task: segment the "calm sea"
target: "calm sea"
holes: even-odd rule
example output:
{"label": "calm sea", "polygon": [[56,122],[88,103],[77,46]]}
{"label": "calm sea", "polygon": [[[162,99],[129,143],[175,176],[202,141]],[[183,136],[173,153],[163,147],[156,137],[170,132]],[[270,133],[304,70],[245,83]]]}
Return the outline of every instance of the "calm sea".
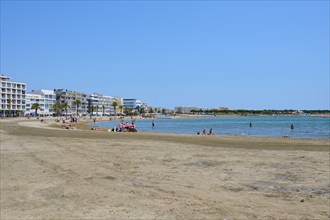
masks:
{"label": "calm sea", "polygon": [[[195,134],[202,131],[205,127],[207,133],[212,127],[216,135],[231,135],[254,136],[287,136],[301,138],[330,138],[330,118],[322,118],[303,116],[258,116],[238,117],[232,116],[234,117],[208,117],[189,119],[158,119],[154,120],[155,126],[156,127],[152,128],[152,120],[136,120],[135,123],[138,131],[167,133],[182,134]],[[122,121],[110,121],[108,122],[97,122],[95,125],[108,128],[113,128]],[[293,122],[294,126],[294,130],[290,127]],[[131,123],[132,122],[127,120],[123,122]],[[252,127],[249,126],[250,122],[252,123]]]}

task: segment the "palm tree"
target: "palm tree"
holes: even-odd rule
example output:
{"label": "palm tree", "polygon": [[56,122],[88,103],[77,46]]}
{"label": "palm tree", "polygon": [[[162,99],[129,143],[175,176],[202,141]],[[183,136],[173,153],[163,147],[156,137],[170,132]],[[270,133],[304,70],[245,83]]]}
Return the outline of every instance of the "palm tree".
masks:
{"label": "palm tree", "polygon": [[65,109],[66,115],[67,117],[67,109],[70,108],[71,108],[70,105],[66,102],[65,101],[62,105],[62,109]]}
{"label": "palm tree", "polygon": [[37,111],[38,113],[38,109],[40,109],[40,107],[39,103],[33,103],[31,107],[31,109],[35,109],[35,116],[37,117],[38,116]]}
{"label": "palm tree", "polygon": [[77,115],[78,117],[79,106],[80,108],[81,102],[81,101],[77,99],[77,101],[76,99],[73,103],[76,107]]}
{"label": "palm tree", "polygon": [[112,104],[113,108],[114,106],[114,112],[116,116],[116,108],[118,105],[118,104],[115,100]]}
{"label": "palm tree", "polygon": [[102,105],[103,115],[104,117],[105,113],[105,105]]}
{"label": "palm tree", "polygon": [[95,108],[95,106],[94,105],[89,105],[88,107],[89,113],[91,113],[92,116]]}
{"label": "palm tree", "polygon": [[52,105],[52,108],[54,112],[56,112],[57,117],[61,112],[61,108],[62,109],[60,101],[56,101],[55,104]]}
{"label": "palm tree", "polygon": [[119,108],[122,115],[123,113],[123,107],[124,109],[123,105],[119,105]]}
{"label": "palm tree", "polygon": [[9,107],[8,110],[8,115],[10,118],[11,108],[12,99],[8,98],[7,101]]}
{"label": "palm tree", "polygon": [[96,113],[97,111],[96,115],[98,116],[99,109],[99,105],[96,105]]}

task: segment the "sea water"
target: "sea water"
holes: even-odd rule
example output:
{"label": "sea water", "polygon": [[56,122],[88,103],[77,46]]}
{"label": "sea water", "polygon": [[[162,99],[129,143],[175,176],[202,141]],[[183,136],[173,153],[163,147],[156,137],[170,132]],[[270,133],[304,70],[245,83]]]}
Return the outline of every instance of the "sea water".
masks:
{"label": "sea water", "polygon": [[[215,135],[230,135],[253,136],[286,136],[300,138],[323,138],[330,139],[330,118],[323,118],[304,116],[227,116],[223,116],[219,117],[213,116],[211,117],[207,117],[187,119],[165,119],[143,120],[136,120],[135,124],[138,131],[166,133],[183,134],[197,134],[199,131],[201,134],[204,128],[208,134],[210,128],[214,129]],[[131,123],[130,120],[121,121],[115,120],[117,121],[98,122],[94,125],[102,127],[113,128],[122,122],[127,123],[125,122]],[[155,126],[152,128],[152,121],[154,121]],[[294,125],[294,129],[291,129],[292,122]],[[252,125],[250,128],[250,121]]]}

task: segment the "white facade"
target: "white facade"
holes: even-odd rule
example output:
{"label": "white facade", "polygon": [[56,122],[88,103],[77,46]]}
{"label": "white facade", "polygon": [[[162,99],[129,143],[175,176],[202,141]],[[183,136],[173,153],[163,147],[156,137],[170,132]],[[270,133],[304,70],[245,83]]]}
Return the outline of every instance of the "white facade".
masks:
{"label": "white facade", "polygon": [[78,109],[78,114],[81,115],[86,115],[88,111],[88,104],[89,106],[88,97],[90,97],[86,94],[81,92],[72,91],[65,89],[55,89],[54,91],[56,95],[56,100],[60,102],[61,106],[65,103],[67,103],[69,107],[65,112],[63,108],[62,110],[62,114],[74,115],[77,114],[77,106],[75,105],[75,101],[78,100],[80,101],[80,105]]}
{"label": "white facade", "polygon": [[[105,116],[114,115],[115,113],[114,106],[113,108],[113,103],[116,102],[118,103],[119,98],[114,97],[110,96],[105,96],[100,94],[94,93],[92,94],[91,94],[89,98],[90,114],[95,115],[101,116]],[[119,106],[116,107],[116,112],[118,112],[118,108]],[[93,108],[93,111],[90,109]]]}
{"label": "white facade", "polygon": [[134,99],[123,99],[123,102],[124,108],[137,109],[135,108],[141,107],[142,102],[140,100]]}
{"label": "white facade", "polygon": [[37,112],[38,115],[43,116],[49,116],[53,115],[52,107],[56,100],[56,95],[53,90],[39,90],[35,91],[29,92],[26,95],[26,108],[25,115],[35,115],[35,109],[31,109],[31,108],[34,103],[38,103],[39,104],[39,108]]}
{"label": "white facade", "polygon": [[25,102],[26,84],[17,82],[10,81],[10,78],[6,76],[2,75],[0,77],[0,94],[1,100],[0,111],[0,115],[2,116],[17,115],[21,112],[22,114],[25,110]]}

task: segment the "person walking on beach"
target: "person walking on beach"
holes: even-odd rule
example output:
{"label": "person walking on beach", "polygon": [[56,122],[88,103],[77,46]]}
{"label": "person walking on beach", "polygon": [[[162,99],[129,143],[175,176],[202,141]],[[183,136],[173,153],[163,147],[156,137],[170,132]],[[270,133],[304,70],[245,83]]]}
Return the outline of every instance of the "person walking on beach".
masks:
{"label": "person walking on beach", "polygon": [[202,135],[206,135],[206,129],[203,129]]}

